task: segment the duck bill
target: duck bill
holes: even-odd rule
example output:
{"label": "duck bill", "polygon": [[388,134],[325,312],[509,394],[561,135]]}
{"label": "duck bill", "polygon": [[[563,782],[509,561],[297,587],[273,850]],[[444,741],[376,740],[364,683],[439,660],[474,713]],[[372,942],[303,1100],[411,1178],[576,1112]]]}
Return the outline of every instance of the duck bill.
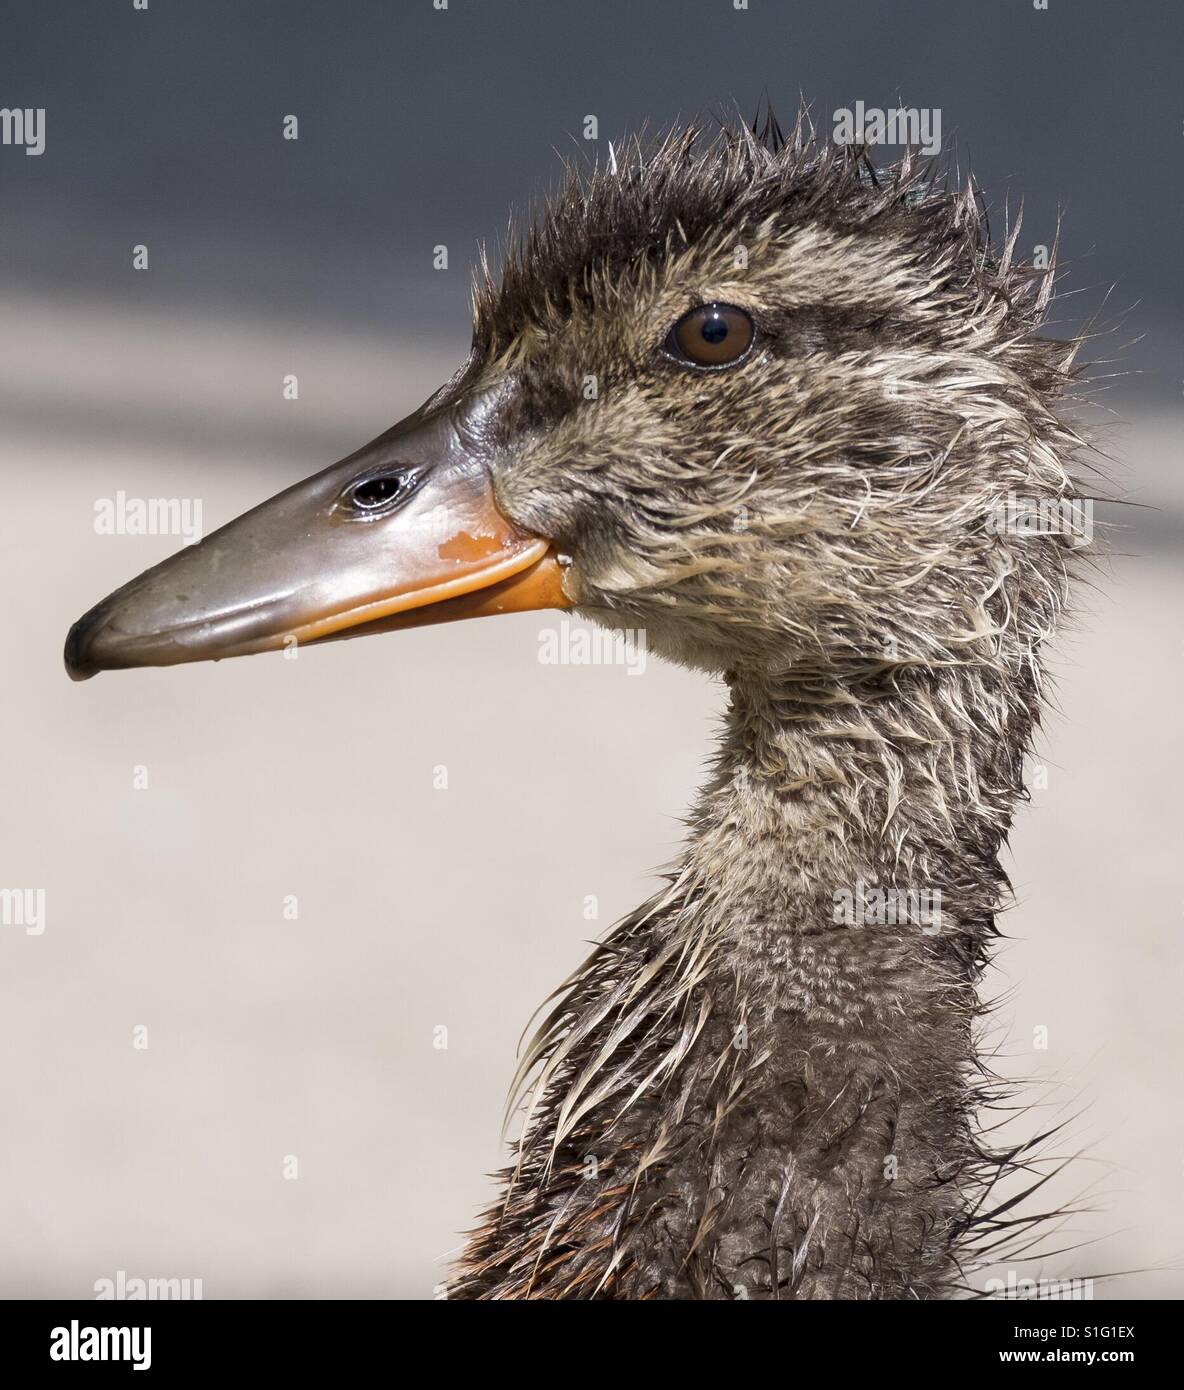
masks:
{"label": "duck bill", "polygon": [[353,455],[271,499],[120,588],[72,626],[64,657],[69,675],[79,681],[104,670],[214,660],[464,618],[567,605],[558,558],[546,540],[523,532],[500,514],[490,481],[488,431],[491,402],[479,401],[433,414],[417,413]]}

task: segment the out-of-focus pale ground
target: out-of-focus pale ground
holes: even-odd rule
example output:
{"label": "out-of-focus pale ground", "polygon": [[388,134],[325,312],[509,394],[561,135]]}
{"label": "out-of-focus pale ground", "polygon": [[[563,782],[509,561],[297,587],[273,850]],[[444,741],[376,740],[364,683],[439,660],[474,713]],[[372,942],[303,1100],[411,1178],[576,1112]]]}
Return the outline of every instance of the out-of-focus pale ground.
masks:
{"label": "out-of-focus pale ground", "polygon": [[[0,1106],[0,1295],[92,1296],[96,1279],[116,1276],[202,1278],[205,1296],[431,1296],[503,1153],[497,1137],[518,1036],[535,1006],[584,956],[584,943],[651,890],[651,871],[673,855],[723,696],[719,685],[652,661],[646,671],[539,664],[540,614],[418,631],[280,656],[68,682],[59,655],[68,624],[112,588],[178,547],[175,538],[95,536],[94,501],[111,495],[201,497],[206,530],[355,447],[416,405],[458,362],[464,343],[401,360],[385,345],[292,324],[189,320],[58,300],[53,307],[10,300],[0,354],[5,796],[0,802],[0,881],[47,890],[45,933],[0,929]],[[1085,1108],[1059,1149],[1087,1148],[1056,1196],[1099,1182],[1104,1205],[1071,1228],[1099,1245],[1046,1262],[1043,1274],[1152,1268],[1096,1293],[1178,1297],[1184,1290],[1180,844],[1180,685],[1184,534],[1178,421],[1155,414],[1112,436],[1130,494],[1164,509],[1116,544],[1124,550],[1055,659],[1061,708],[1042,742],[1048,784],[1019,815],[1009,861],[1018,897],[990,991],[1010,994],[996,1018],[1004,1070],[1046,1078],[1018,1132]],[[283,403],[277,383],[299,356],[301,401]],[[297,895],[299,920],[284,920],[286,896]],[[586,896],[599,900],[599,921],[584,920]]]}

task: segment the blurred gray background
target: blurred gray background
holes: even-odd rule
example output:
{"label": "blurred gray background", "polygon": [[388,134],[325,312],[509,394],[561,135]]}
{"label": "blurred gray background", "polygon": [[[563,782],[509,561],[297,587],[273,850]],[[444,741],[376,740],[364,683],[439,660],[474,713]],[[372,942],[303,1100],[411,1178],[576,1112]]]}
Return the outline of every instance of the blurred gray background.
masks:
{"label": "blurred gray background", "polygon": [[[1023,1129],[1077,1114],[1060,1149],[1087,1150],[1055,1195],[1098,1182],[1098,1210],[1072,1222],[1071,1237],[1100,1242],[1022,1272],[1142,1271],[1096,1294],[1184,1294],[1179,736],[1184,499],[1180,473],[1182,8],[1167,0],[1130,7],[1094,0],[831,4],[672,0],[335,3],[64,0],[5,11],[0,106],[46,108],[45,154],[0,146],[0,359],[5,797],[0,805],[0,883],[46,889],[46,931],[0,926],[0,1294],[89,1296],[102,1277],[200,1277],[205,1296],[431,1296],[503,1157],[497,1133],[518,1037],[532,1010],[674,854],[723,695],[713,682],[651,662],[645,672],[538,664],[539,614],[409,633],[270,658],[67,682],[59,654],[68,624],[109,590],[178,547],[176,538],[95,535],[99,497],[201,497],[206,529],[356,447],[417,405],[466,355],[468,273],[480,238],[495,244],[511,209],[545,189],[595,113],[602,155],[622,131],[770,99],[789,114],[803,93],[824,129],[842,104],[935,106],[996,207],[1025,196],[1024,248],[1051,241],[1059,208],[1071,290],[1056,314],[1070,328],[1111,294],[1095,356],[1121,359],[1096,409],[1118,492],[1149,509],[1107,509],[1114,560],[1056,650],[1059,701],[1008,859],[1018,895],[990,990],[1004,997],[991,1032],[1004,1072],[1039,1079]],[[299,375],[299,401],[281,398],[285,374]],[[149,270],[132,271],[134,245],[149,247]],[[280,138],[287,114],[299,117],[299,141]],[[450,269],[431,269],[438,243],[450,247]]]}

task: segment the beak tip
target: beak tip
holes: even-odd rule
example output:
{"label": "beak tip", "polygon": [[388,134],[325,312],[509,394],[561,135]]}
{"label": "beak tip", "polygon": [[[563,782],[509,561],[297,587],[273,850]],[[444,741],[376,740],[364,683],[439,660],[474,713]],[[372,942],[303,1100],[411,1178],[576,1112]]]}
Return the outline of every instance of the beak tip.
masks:
{"label": "beak tip", "polygon": [[68,633],[64,649],[64,664],[70,679],[76,682],[86,680],[98,673],[100,667],[89,659],[88,651],[93,625],[88,621],[89,615],[73,624]]}

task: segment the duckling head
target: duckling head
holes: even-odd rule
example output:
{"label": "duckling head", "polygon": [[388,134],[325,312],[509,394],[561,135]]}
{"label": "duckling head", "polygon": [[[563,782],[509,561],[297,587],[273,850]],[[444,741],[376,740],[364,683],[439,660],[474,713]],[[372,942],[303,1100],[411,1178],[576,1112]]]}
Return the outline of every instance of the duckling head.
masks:
{"label": "duckling head", "polygon": [[572,171],[523,236],[513,238],[498,278],[483,264],[475,286],[473,347],[464,367],[412,416],[345,460],[275,498],[117,591],[72,628],[66,666],[80,679],[99,669],[215,658],[441,620],[535,607],[573,607],[602,624],[645,629],[652,650],[707,670],[789,673],[803,682],[834,682],[903,662],[938,664],[998,651],[1002,633],[1018,652],[1052,625],[1078,537],[1070,530],[1019,538],[1012,524],[1031,499],[1074,499],[1069,464],[1081,441],[1055,411],[1073,381],[1075,345],[1041,337],[1053,276],[1015,258],[1019,222],[993,250],[979,196],[911,160],[878,170],[864,152],[821,144],[803,116],[788,139],[775,129],[682,130],[649,147],[638,141],[599,170]]}

